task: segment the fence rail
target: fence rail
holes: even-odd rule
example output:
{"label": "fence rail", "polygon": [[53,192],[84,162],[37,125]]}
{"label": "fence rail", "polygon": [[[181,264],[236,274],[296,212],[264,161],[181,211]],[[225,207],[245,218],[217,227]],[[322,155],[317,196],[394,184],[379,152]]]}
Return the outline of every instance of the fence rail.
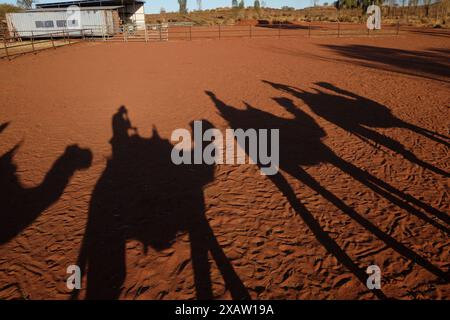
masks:
{"label": "fence rail", "polygon": [[[147,42],[154,41],[183,40],[210,39],[243,38],[251,38],[274,37],[280,38],[289,37],[306,37],[329,36],[341,37],[354,36],[369,36],[398,35],[400,31],[400,24],[395,24],[383,25],[382,30],[377,30],[371,31],[366,28],[365,24],[337,23],[323,23],[310,22],[301,24],[275,24],[242,26],[236,25],[198,26],[190,24],[150,24],[141,29],[133,28],[119,28],[113,31],[113,35],[104,35],[93,40],[112,41],[143,41]],[[96,34],[101,33],[100,26],[87,26],[94,30]]]}
{"label": "fence rail", "polygon": [[104,26],[83,26],[83,29],[51,30],[47,33],[37,33],[33,31],[15,31],[12,35],[6,31],[4,38],[0,38],[0,56],[9,59],[17,55],[28,53],[35,53],[40,50],[57,47],[83,41],[109,41],[132,42],[145,42],[179,40],[214,39],[241,38],[251,38],[274,37],[278,38],[293,37],[312,37],[329,36],[336,37],[396,35],[400,34],[400,24],[383,25],[381,30],[370,31],[362,24],[340,23],[342,22],[328,23],[306,22],[301,24],[266,24],[242,26],[234,25],[198,26],[189,23],[179,24],[149,24],[141,28],[131,25],[125,25],[115,28]]}
{"label": "fence rail", "polygon": [[[55,49],[58,47],[71,44],[88,39],[90,29],[79,29],[77,30],[61,30],[35,34],[35,31],[26,31],[14,32],[12,36],[8,33],[4,33],[4,36],[0,38],[0,58],[6,58],[9,60],[16,56],[28,53],[36,53],[39,51],[52,48]],[[20,33],[24,33],[27,32],[27,37],[19,36]],[[77,36],[73,37],[75,33]]]}
{"label": "fence rail", "polygon": [[174,40],[192,40],[205,38],[214,39],[239,38],[251,38],[274,37],[282,38],[287,37],[306,37],[329,36],[341,37],[342,36],[365,36],[398,35],[400,31],[400,25],[384,25],[382,30],[377,30],[371,31],[367,29],[362,25],[358,25],[339,23],[317,24],[319,23],[309,23],[305,24],[280,24],[268,25],[230,26],[198,27],[194,26],[186,27],[169,28],[169,39]]}

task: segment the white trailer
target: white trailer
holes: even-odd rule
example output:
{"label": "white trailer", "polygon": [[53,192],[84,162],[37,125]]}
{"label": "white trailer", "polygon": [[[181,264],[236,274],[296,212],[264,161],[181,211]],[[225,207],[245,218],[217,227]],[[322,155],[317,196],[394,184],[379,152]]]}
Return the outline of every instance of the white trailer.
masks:
{"label": "white trailer", "polygon": [[107,7],[81,7],[79,13],[79,18],[74,18],[67,10],[67,8],[52,8],[28,10],[25,12],[5,14],[9,32],[11,37],[43,37],[47,36],[51,33],[55,36],[62,35],[64,31],[66,36],[78,37],[82,35],[82,32],[95,36],[104,36],[113,35],[115,31],[119,28],[117,19],[114,18],[118,15],[117,10],[122,6],[111,6]]}

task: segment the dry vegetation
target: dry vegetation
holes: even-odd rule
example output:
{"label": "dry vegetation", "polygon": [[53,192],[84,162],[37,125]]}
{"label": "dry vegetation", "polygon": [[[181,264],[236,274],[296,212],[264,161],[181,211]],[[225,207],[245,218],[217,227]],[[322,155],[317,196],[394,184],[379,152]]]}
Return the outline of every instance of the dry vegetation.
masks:
{"label": "dry vegetation", "polygon": [[[315,21],[334,22],[338,20],[342,22],[347,22],[360,23],[366,21],[366,15],[361,8],[343,9],[338,10],[333,6],[321,6],[302,9],[302,10],[262,8],[258,10],[253,8],[238,9],[224,8],[220,8],[211,10],[193,11],[186,14],[174,13],[148,14],[146,18],[147,23],[176,22],[191,22],[197,25],[215,25],[219,24],[230,25],[238,24],[285,23],[294,23],[304,21]],[[390,23],[398,21],[404,25],[435,27],[448,27],[450,23],[450,0],[445,0],[428,6],[423,5],[411,6],[393,6],[383,5],[382,10],[383,22]]]}
{"label": "dry vegetation", "polygon": [[5,17],[6,13],[14,12],[18,12],[22,11],[22,9],[16,6],[8,4],[0,4],[0,38],[2,38],[4,36],[5,32],[6,29],[7,31],[6,19]]}

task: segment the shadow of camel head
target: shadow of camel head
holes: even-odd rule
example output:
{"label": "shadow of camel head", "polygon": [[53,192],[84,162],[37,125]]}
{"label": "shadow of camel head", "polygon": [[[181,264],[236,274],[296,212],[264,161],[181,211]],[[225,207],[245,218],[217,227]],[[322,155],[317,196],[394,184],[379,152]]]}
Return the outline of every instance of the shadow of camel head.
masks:
{"label": "shadow of camel head", "polygon": [[73,171],[86,169],[91,166],[93,157],[92,152],[88,149],[81,148],[76,144],[71,145],[67,146],[63,154],[59,159],[64,166],[68,171]]}

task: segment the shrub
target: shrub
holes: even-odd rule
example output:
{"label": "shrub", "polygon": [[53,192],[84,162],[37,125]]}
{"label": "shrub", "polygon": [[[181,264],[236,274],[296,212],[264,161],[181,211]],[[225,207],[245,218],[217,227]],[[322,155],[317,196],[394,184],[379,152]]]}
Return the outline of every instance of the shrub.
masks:
{"label": "shrub", "polygon": [[4,20],[5,18],[6,13],[15,12],[19,12],[23,11],[23,9],[13,5],[7,4],[0,4],[0,20]]}

